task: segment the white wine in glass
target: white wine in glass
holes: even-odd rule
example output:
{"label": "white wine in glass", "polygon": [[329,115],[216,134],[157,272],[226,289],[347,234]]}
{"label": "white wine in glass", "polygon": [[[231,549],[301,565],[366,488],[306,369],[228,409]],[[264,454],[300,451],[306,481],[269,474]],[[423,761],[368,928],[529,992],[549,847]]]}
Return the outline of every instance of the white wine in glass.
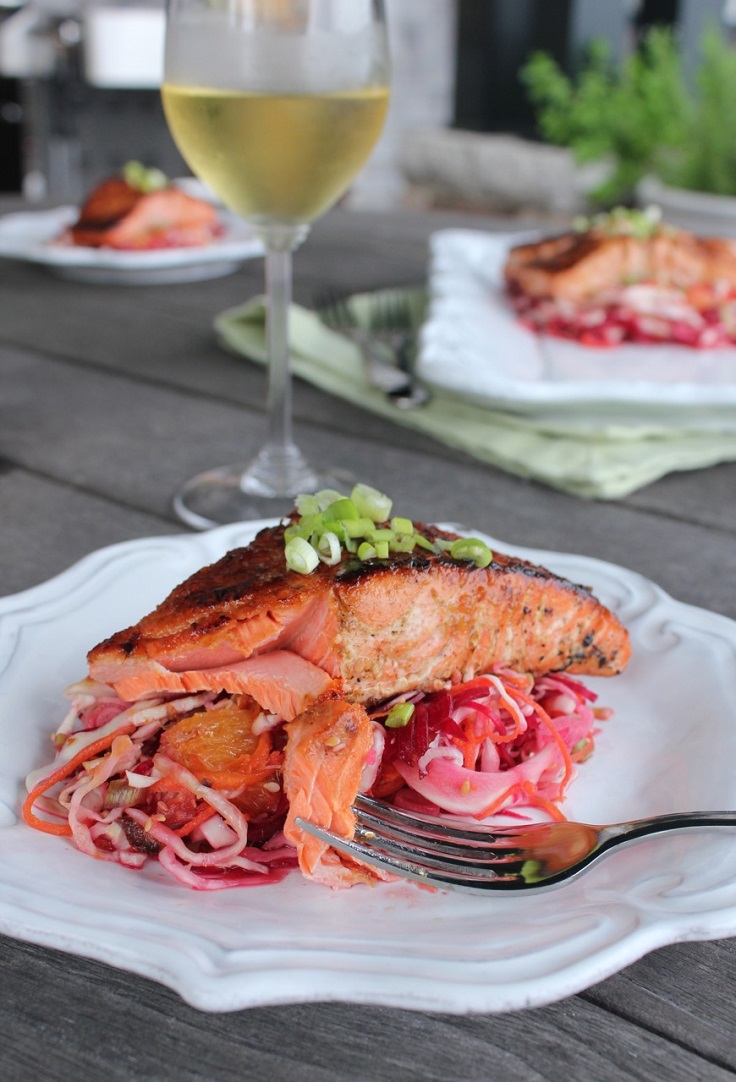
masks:
{"label": "white wine in glass", "polygon": [[189,168],[235,213],[251,223],[264,242],[266,258],[267,333],[269,360],[269,438],[253,463],[212,469],[190,480],[175,496],[174,507],[185,522],[199,528],[287,511],[295,495],[334,485],[340,471],[317,471],[310,466],[292,439],[288,314],[291,297],[291,254],[307,235],[311,224],[341,197],[364,164],[381,133],[389,103],[389,60],[383,0],[168,0],[163,105],[172,135]]}

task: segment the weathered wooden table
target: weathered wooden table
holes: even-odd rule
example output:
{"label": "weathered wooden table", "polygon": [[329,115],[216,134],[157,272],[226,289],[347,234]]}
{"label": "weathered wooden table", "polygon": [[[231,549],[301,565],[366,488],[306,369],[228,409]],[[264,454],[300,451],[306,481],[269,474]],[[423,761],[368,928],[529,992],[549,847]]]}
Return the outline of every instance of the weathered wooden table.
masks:
{"label": "weathered wooden table", "polygon": [[[160,1082],[262,1078],[313,1080],[479,1079],[720,1080],[736,1075],[736,940],[684,943],[658,950],[581,994],[546,1007],[502,1015],[452,1015],[336,1003],[298,1004],[211,1015],[197,1011],[157,983],[69,954],[5,938],[0,941],[0,1077],[8,1082],[154,1079]],[[263,438],[264,373],[217,348],[211,330],[213,315],[262,290],[262,263],[257,259],[230,277],[198,284],[144,287],[78,285],[21,262],[0,261],[0,593],[6,595],[43,582],[102,545],[134,538],[183,532],[169,508],[176,484],[201,468],[250,456]],[[465,522],[519,544],[602,557],[642,572],[676,597],[736,619],[736,464],[672,476],[619,503],[587,502],[505,475],[300,383],[295,386],[296,436],[314,455],[344,463],[355,475],[378,481],[406,512],[418,518]],[[425,278],[428,236],[433,229],[459,221],[448,216],[351,214],[335,211],[319,224],[295,260],[295,298],[307,304],[329,283],[356,290],[419,283]]]}

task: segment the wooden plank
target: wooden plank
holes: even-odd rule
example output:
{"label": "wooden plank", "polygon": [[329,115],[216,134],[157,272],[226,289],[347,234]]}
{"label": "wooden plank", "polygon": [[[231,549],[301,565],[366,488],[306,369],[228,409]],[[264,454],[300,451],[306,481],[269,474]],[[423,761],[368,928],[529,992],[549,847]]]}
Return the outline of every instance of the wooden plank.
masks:
{"label": "wooden plank", "polygon": [[[78,1076],[116,1080],[155,1078],[157,1082],[222,1082],[246,1078],[287,1078],[292,1082],[396,1082],[397,1077],[412,1082],[482,1082],[501,1077],[508,1082],[650,1082],[659,1078],[674,1082],[726,1082],[733,1073],[577,997],[549,1007],[503,1016],[449,1016],[336,1003],[280,1006],[221,1015],[204,1015],[188,1007],[167,989],[96,963],[7,941],[0,942],[6,980],[11,980],[24,1009],[21,1017],[7,998],[0,999],[0,1025],[14,1033],[12,1060],[6,1056],[7,1077],[15,1082],[62,1082]],[[74,988],[74,998],[59,999],[59,982]]]}
{"label": "wooden plank", "polygon": [[732,498],[736,487],[736,463],[726,463],[704,470],[674,473],[651,486],[628,497],[625,502],[628,506],[656,512],[675,521],[682,519],[711,526],[717,529],[732,532],[736,531],[736,501]]}
{"label": "wooden plank", "polygon": [[652,1031],[699,1054],[710,1061],[736,1073],[736,940],[670,946],[645,957],[622,973],[594,987],[583,995],[584,999]]}
{"label": "wooden plank", "polygon": [[[441,518],[484,530],[511,543],[586,553],[624,564],[656,580],[676,597],[736,616],[736,550],[731,533],[708,530],[684,521],[676,531],[668,519],[641,509],[581,501],[508,476],[407,433],[399,443],[387,439],[384,428],[378,443],[366,431],[357,438],[354,431],[299,424],[296,437],[318,463],[338,463],[358,478],[374,482],[393,494],[397,503],[417,518]],[[258,448],[264,432],[261,422],[238,407],[152,386],[141,395],[140,385],[124,376],[101,372],[84,372],[39,356],[0,353],[0,379],[16,408],[9,411],[0,438],[0,455],[22,467],[174,523],[169,504],[174,488],[197,470],[241,459],[246,462]]]}
{"label": "wooden plank", "polygon": [[[0,260],[0,281],[4,302],[0,339],[13,345],[59,353],[83,365],[113,369],[147,381],[187,388],[200,394],[262,408],[265,397],[265,377],[257,367],[225,354],[214,342],[211,325],[214,314],[263,290],[261,261],[246,264],[236,276],[192,286],[165,286],[148,289],[129,287],[84,287],[57,279],[37,268]],[[309,304],[324,283],[338,281],[347,289],[368,289],[393,283],[421,282],[426,275],[427,239],[434,230],[451,226],[499,229],[517,228],[519,224],[451,215],[345,213],[338,210],[319,223],[295,260],[297,296]],[[736,522],[736,506],[730,496],[736,476],[736,465],[732,464],[672,476],[626,499],[626,505],[732,531]],[[370,439],[390,438],[394,444],[445,454],[454,461],[463,460],[428,439],[423,440],[343,403],[338,414],[331,399],[296,381],[295,408],[297,415],[327,428],[344,422],[345,429]]]}
{"label": "wooden plank", "polygon": [[184,529],[179,525],[116,503],[108,498],[86,493],[63,480],[51,480],[33,472],[13,467],[0,470],[0,506],[13,512],[0,515],[0,597],[23,590],[47,580],[98,548],[137,537],[176,533]]}

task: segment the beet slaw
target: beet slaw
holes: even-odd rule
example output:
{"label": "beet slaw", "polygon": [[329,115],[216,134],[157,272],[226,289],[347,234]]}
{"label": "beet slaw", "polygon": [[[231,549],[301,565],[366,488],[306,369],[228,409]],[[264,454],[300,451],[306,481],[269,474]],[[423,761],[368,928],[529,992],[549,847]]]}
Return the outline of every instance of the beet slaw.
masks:
{"label": "beet slaw", "polygon": [[517,291],[509,291],[509,299],[521,323],[535,333],[573,340],[587,347],[609,348],[628,343],[651,344],[673,344],[701,350],[730,347],[736,344],[736,291],[726,283],[703,284],[684,290],[660,286],[654,283],[639,282],[606,291],[583,303],[546,297],[534,298]]}
{"label": "beet slaw", "polygon": [[[178,882],[201,891],[277,882],[297,866],[297,854],[282,833],[288,805],[281,785],[285,738],[283,719],[263,712],[255,702],[212,692],[131,703],[121,701],[110,687],[87,678],[67,689],[72,706],[54,735],[56,759],[27,776],[23,816],[28,826],[68,838],[84,853],[137,870],[153,859]],[[375,739],[363,772],[361,790],[409,809],[481,819],[499,813],[564,818],[559,808],[577,766],[592,753],[597,724],[611,713],[594,705],[597,697],[580,682],[560,673],[537,678],[504,670],[435,692],[401,696],[370,711]],[[391,729],[384,724],[396,703],[410,703],[407,722]]]}

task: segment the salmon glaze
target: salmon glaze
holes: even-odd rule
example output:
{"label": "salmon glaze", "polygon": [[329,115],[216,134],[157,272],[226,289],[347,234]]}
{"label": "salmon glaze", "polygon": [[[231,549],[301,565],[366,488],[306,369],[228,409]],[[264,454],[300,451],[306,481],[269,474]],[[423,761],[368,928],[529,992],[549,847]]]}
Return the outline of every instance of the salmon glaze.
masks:
{"label": "salmon glaze", "polygon": [[388,556],[360,558],[367,550],[343,534],[348,549],[315,543],[323,555],[307,574],[290,568],[284,555],[300,518],[262,530],[252,542],[193,574],[138,623],[109,637],[88,652],[89,676],[68,690],[73,706],[56,733],[57,760],[29,776],[24,816],[31,826],[70,837],[83,851],[136,868],[152,858],[189,887],[206,889],[274,882],[298,862],[304,875],[335,888],[376,881],[380,874],[336,853],[298,829],[299,816],[350,838],[355,826],[352,804],[359,791],[435,814],[490,815],[514,806],[554,815],[576,768],[591,752],[597,724],[609,714],[576,676],[612,676],[624,670],[630,655],[629,637],[620,620],[587,590],[525,560],[485,549],[480,560],[452,555],[475,550],[457,535],[433,526],[408,523],[420,545],[408,545],[383,521],[367,532],[389,547]]}

